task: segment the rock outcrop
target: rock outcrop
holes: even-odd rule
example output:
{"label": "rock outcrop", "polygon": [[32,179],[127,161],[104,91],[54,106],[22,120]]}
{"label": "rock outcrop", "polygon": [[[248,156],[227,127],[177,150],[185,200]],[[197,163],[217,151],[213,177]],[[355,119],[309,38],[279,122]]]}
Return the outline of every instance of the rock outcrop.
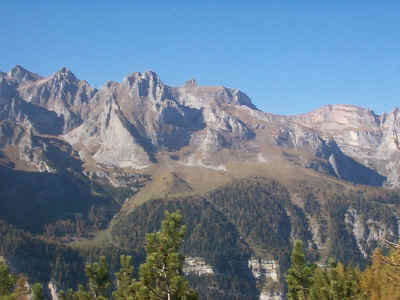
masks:
{"label": "rock outcrop", "polygon": [[[376,176],[369,174],[372,181],[368,182],[363,181],[359,183],[375,185],[385,185],[390,187],[394,187],[399,185],[397,173],[398,174],[400,166],[399,162],[400,154],[398,146],[399,119],[399,113],[398,108],[388,114],[376,115],[373,111],[366,109],[349,105],[328,105],[307,114],[292,117],[291,120],[304,126],[314,131],[325,141],[334,140],[336,145],[335,148],[350,158],[356,163],[376,173]],[[363,169],[358,176],[362,176],[362,173],[368,173],[367,169]],[[336,158],[330,159],[333,168]],[[343,175],[339,177],[347,178]]]}

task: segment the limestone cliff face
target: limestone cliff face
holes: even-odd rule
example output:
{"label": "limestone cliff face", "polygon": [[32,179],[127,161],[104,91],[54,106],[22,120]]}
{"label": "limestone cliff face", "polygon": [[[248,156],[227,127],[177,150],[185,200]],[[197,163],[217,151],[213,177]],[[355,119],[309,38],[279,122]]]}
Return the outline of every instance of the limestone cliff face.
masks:
{"label": "limestone cliff face", "polygon": [[399,123],[399,111],[396,109],[390,113],[379,116],[370,110],[358,107],[347,105],[328,105],[310,113],[293,117],[291,120],[304,126],[314,131],[325,141],[330,140],[334,140],[339,150],[345,155],[353,159],[367,168],[386,178],[377,179],[376,185],[398,186],[399,184],[397,175],[400,167],[398,160],[400,154],[398,145]]}
{"label": "limestone cliff face", "polygon": [[400,170],[400,121],[398,108],[387,114],[377,115],[370,110],[348,105],[328,105],[307,114],[287,117],[264,113],[256,109],[247,96],[238,90],[222,87],[199,86],[194,79],[179,87],[171,87],[164,84],[154,72],[133,73],[124,78],[122,82],[109,82],[99,90],[94,89],[85,81],[80,80],[66,67],[45,78],[17,66],[7,73],[0,73],[0,120],[15,122],[27,132],[31,130],[36,135],[51,135],[65,140],[78,150],[83,161],[91,160],[104,165],[142,169],[157,164],[164,153],[173,153],[181,164],[226,171],[226,165],[238,158],[251,160],[252,157],[262,157],[261,149],[277,145],[284,152],[290,149],[297,151],[288,160],[323,174],[351,182],[377,186],[398,187]]}
{"label": "limestone cliff face", "polygon": [[227,112],[224,107],[232,104],[239,105],[243,103],[250,105],[247,96],[237,91],[224,88],[199,87],[193,82],[182,87],[174,88],[164,85],[155,73],[150,71],[143,73],[134,73],[128,76],[120,83],[109,83],[98,92],[90,102],[88,116],[81,126],[68,133],[65,138],[73,144],[82,143],[88,148],[92,148],[96,143],[99,147],[92,152],[92,156],[96,161],[121,166],[130,166],[136,168],[140,168],[148,166],[155,162],[154,154],[161,151],[178,151],[184,147],[192,147],[186,162],[194,162],[205,165],[209,163],[212,155],[224,148],[229,148],[238,141],[244,141],[252,138],[252,133],[243,122]]}
{"label": "limestone cliff face", "polygon": [[399,239],[399,220],[397,216],[387,219],[380,219],[366,216],[353,207],[349,207],[345,214],[345,222],[351,229],[358,248],[364,257],[367,258],[371,255],[375,245],[380,243],[383,238],[389,238],[395,240]]}
{"label": "limestone cliff face", "polygon": [[73,145],[82,145],[78,147],[83,153],[82,158],[91,157],[100,163],[121,167],[125,167],[129,166],[139,169],[146,167],[150,164],[150,157],[138,141],[133,130],[122,114],[117,104],[113,98],[102,98],[101,97],[94,99],[92,104],[93,109],[84,123],[64,136],[65,139]]}
{"label": "limestone cliff face", "polygon": [[73,73],[68,68],[63,68],[54,74],[46,78],[43,78],[26,70],[19,66],[17,66],[7,73],[7,78],[15,84],[17,95],[25,101],[54,112],[63,120],[63,132],[67,132],[81,123],[87,112],[87,104],[89,100],[96,92],[95,88],[90,87],[88,83],[77,79]]}

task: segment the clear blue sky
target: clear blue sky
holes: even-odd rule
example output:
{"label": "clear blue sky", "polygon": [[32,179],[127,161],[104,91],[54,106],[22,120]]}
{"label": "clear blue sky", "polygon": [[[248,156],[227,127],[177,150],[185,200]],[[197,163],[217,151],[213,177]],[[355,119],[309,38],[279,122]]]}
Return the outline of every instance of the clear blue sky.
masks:
{"label": "clear blue sky", "polygon": [[400,104],[400,1],[294,1],[216,1],[99,1],[18,1],[2,1],[0,9],[0,70],[5,72],[17,64],[42,75],[49,75],[63,66],[70,68],[78,77],[97,87],[109,80],[121,81],[124,76],[135,71],[152,70],[159,74],[164,83],[174,86],[182,85],[187,79],[194,78],[202,85],[222,85],[240,89],[249,95],[257,106],[264,111],[282,114],[292,114],[310,111],[326,104],[345,103],[368,107],[379,113],[388,112]]}

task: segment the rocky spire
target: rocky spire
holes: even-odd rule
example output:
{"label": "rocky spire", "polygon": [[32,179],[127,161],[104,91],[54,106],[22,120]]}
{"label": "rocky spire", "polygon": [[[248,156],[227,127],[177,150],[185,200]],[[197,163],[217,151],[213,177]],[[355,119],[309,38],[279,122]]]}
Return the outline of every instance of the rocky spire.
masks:
{"label": "rocky spire", "polygon": [[10,70],[7,74],[7,77],[18,81],[35,81],[41,79],[41,77],[40,76],[29,71],[25,69],[21,66],[20,65],[16,65],[15,67]]}

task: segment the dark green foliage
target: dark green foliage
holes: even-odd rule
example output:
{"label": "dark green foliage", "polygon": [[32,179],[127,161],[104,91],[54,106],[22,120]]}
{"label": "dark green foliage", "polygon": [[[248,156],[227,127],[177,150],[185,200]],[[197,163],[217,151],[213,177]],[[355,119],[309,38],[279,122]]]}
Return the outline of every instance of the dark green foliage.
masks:
{"label": "dark green foliage", "polygon": [[85,289],[82,284],[80,284],[78,285],[78,289],[74,294],[73,293],[74,297],[73,299],[84,300],[90,300],[94,298],[91,298],[89,292],[85,290]]}
{"label": "dark green foliage", "polygon": [[7,266],[2,262],[0,262],[0,296],[6,296],[11,295],[12,292],[16,282],[16,278],[9,271]]}
{"label": "dark green foliage", "polygon": [[109,268],[105,257],[101,256],[98,262],[93,263],[85,265],[85,270],[88,280],[88,287],[90,296],[96,299],[101,297],[104,298],[107,296],[107,292],[111,285],[112,284],[109,272]]}
{"label": "dark green foliage", "polygon": [[44,300],[43,289],[43,285],[40,283],[34,283],[32,287],[32,300]]}
{"label": "dark green foliage", "polygon": [[312,285],[313,281],[313,272],[316,266],[307,266],[303,249],[303,243],[299,240],[295,240],[292,254],[290,260],[290,267],[287,274],[286,278],[287,282],[288,290],[287,296],[289,300],[304,300],[309,299],[310,289]]}
{"label": "dark green foliage", "polygon": [[113,226],[113,236],[121,243],[119,247],[135,249],[139,252],[144,245],[145,232],[153,232],[158,230],[165,210],[172,211],[180,210],[183,217],[183,222],[186,226],[186,235],[182,247],[182,255],[203,257],[207,263],[213,266],[217,274],[211,277],[207,276],[198,277],[190,276],[192,286],[202,293],[202,297],[209,297],[209,299],[232,299],[256,295],[256,286],[248,267],[248,260],[251,254],[248,246],[240,236],[234,225],[210,203],[203,198],[197,197],[187,197],[182,199],[176,199],[169,201],[161,200],[155,200],[147,202],[138,208],[120,222]]}
{"label": "dark green foliage", "polygon": [[315,300],[324,299],[329,300],[344,299],[342,300],[361,299],[365,299],[360,287],[360,273],[350,266],[344,267],[341,263],[337,264],[331,259],[327,267],[325,268],[317,268],[314,273],[314,279],[310,294],[310,299]]}
{"label": "dark green foliage", "polygon": [[309,299],[314,300],[318,300],[322,299],[327,300],[352,300],[350,299],[360,300],[365,299],[364,295],[361,289],[360,278],[360,272],[356,269],[350,266],[345,267],[342,263],[337,264],[333,259],[329,259],[328,267],[319,267],[315,265],[307,266],[301,240],[296,240],[294,246],[291,257],[291,264],[286,277],[288,290],[287,296],[289,300],[304,300]]}
{"label": "dark green foliage", "polygon": [[116,280],[117,289],[113,292],[113,296],[115,300],[132,300],[136,298],[136,293],[134,289],[134,285],[135,281],[133,278],[133,273],[134,269],[131,263],[131,256],[121,255],[120,260],[121,267],[119,271],[115,274]]}
{"label": "dark green foliage", "polygon": [[[61,289],[77,288],[78,282],[85,284],[84,261],[97,262],[100,256],[106,256],[110,274],[115,273],[121,264],[120,255],[131,255],[134,266],[133,278],[138,276],[139,266],[145,259],[145,233],[158,231],[166,210],[171,211],[180,210],[187,228],[185,238],[180,251],[183,255],[203,258],[213,269],[216,274],[198,276],[194,274],[187,275],[191,285],[200,291],[201,297],[207,299],[256,299],[263,284],[255,280],[248,267],[249,258],[254,256],[279,261],[281,275],[285,274],[289,266],[290,244],[293,238],[303,240],[306,249],[306,261],[324,261],[328,255],[346,263],[365,264],[364,259],[353,237],[353,230],[348,213],[355,210],[361,221],[371,220],[384,224],[394,236],[398,235],[396,216],[400,202],[398,192],[361,187],[351,188],[329,182],[323,185],[307,182],[302,182],[286,186],[276,181],[259,178],[252,178],[236,181],[201,196],[151,200],[137,207],[127,215],[120,214],[115,218],[111,228],[112,243],[95,246],[85,246],[75,250],[55,242],[49,242],[46,238],[61,241],[60,237],[85,236],[90,228],[102,228],[109,218],[105,206],[90,206],[86,213],[80,212],[58,220],[44,227],[44,235],[39,238],[0,221],[0,255],[12,256],[19,264],[17,268],[36,281],[46,282],[52,279]],[[372,242],[361,242],[368,254],[376,245]],[[318,242],[314,244],[311,238],[311,228],[318,230]],[[88,292],[81,288],[79,298],[89,297]],[[94,187],[92,182],[91,189],[103,194],[100,186]],[[285,284],[282,279],[277,285]]]}
{"label": "dark green foliage", "polygon": [[18,264],[19,271],[25,274],[36,281],[45,282],[52,280],[58,283],[62,287],[75,287],[84,277],[84,260],[77,250],[67,247],[57,243],[44,241],[43,239],[33,237],[29,234],[21,231],[6,223],[0,220],[0,255],[13,257]]}
{"label": "dark green foliage", "polygon": [[292,203],[290,194],[288,190],[285,186],[274,180],[267,180],[263,178],[254,178],[250,179],[236,181],[229,185],[211,192],[207,195],[207,199],[215,205],[238,229],[240,233],[253,248],[261,249],[277,259],[285,266],[289,256],[288,246],[292,237],[300,239],[306,242],[310,241],[312,237],[303,211]]}
{"label": "dark green foliage", "polygon": [[221,188],[207,195],[207,199],[212,203],[227,217],[229,221],[236,225],[242,236],[256,245],[262,247],[273,254],[277,254],[287,243],[290,237],[290,221],[285,209],[290,203],[290,197],[287,190],[283,186],[276,182],[256,181],[241,181],[237,182],[232,186]]}
{"label": "dark green foliage", "polygon": [[[112,198],[105,194],[101,197],[92,195],[91,184],[87,177],[75,173],[63,172],[55,174],[49,173],[37,173],[17,171],[11,169],[0,167],[0,217],[8,223],[33,234],[47,234],[47,238],[81,235],[85,236],[89,231],[104,228],[120,207]],[[92,211],[92,218],[89,217]]]}
{"label": "dark green foliage", "polygon": [[329,251],[329,256],[344,262],[350,262],[361,263],[362,255],[360,252],[352,233],[352,229],[347,227],[345,221],[345,214],[350,206],[348,199],[345,195],[335,194],[327,198],[327,207],[326,207],[329,217],[328,236],[330,236]]}
{"label": "dark green foliage", "polygon": [[[326,196],[325,208],[328,222],[327,234],[330,238],[329,249],[329,256],[346,263],[365,265],[366,262],[359,249],[353,236],[352,228],[346,220],[346,214],[348,215],[350,210],[355,210],[358,217],[365,221],[369,219],[384,224],[388,228],[388,232],[396,233],[395,236],[388,235],[387,238],[392,239],[398,234],[397,217],[396,208],[383,204],[384,202],[397,201],[391,192],[371,190],[366,189],[356,192],[352,191],[345,193],[335,193]],[[372,244],[368,245],[366,241],[362,241],[363,245],[367,247],[367,253],[371,254],[376,244]],[[375,194],[380,191],[382,194]]]}
{"label": "dark green foliage", "polygon": [[183,299],[197,299],[195,291],[190,288],[188,283],[183,274],[183,269],[184,257],[178,251],[185,235],[186,228],[182,223],[182,216],[178,213],[171,213],[165,212],[165,219],[162,223],[161,228],[159,232],[146,235],[146,262],[140,266],[139,275],[139,281],[134,284],[136,290],[140,298],[145,299]]}
{"label": "dark green foliage", "polygon": [[[128,299],[133,300],[137,299],[150,300],[156,299],[197,300],[197,295],[195,291],[189,287],[188,281],[183,275],[183,270],[184,256],[178,252],[185,235],[186,227],[182,225],[182,216],[177,212],[169,214],[167,211],[160,231],[146,236],[146,262],[140,266],[139,277],[138,282],[133,277],[133,266],[131,266],[131,257],[123,255],[120,256],[121,265],[120,269],[116,274],[117,289],[112,293],[113,299],[119,300]],[[68,300],[77,299],[82,300],[99,299],[103,300],[108,298],[112,294],[108,292],[112,285],[110,277],[110,272],[105,257],[101,256],[98,262],[87,264],[85,268],[88,281],[88,291],[82,285],[78,285],[78,289],[75,293],[70,290],[60,293],[61,300]]]}

